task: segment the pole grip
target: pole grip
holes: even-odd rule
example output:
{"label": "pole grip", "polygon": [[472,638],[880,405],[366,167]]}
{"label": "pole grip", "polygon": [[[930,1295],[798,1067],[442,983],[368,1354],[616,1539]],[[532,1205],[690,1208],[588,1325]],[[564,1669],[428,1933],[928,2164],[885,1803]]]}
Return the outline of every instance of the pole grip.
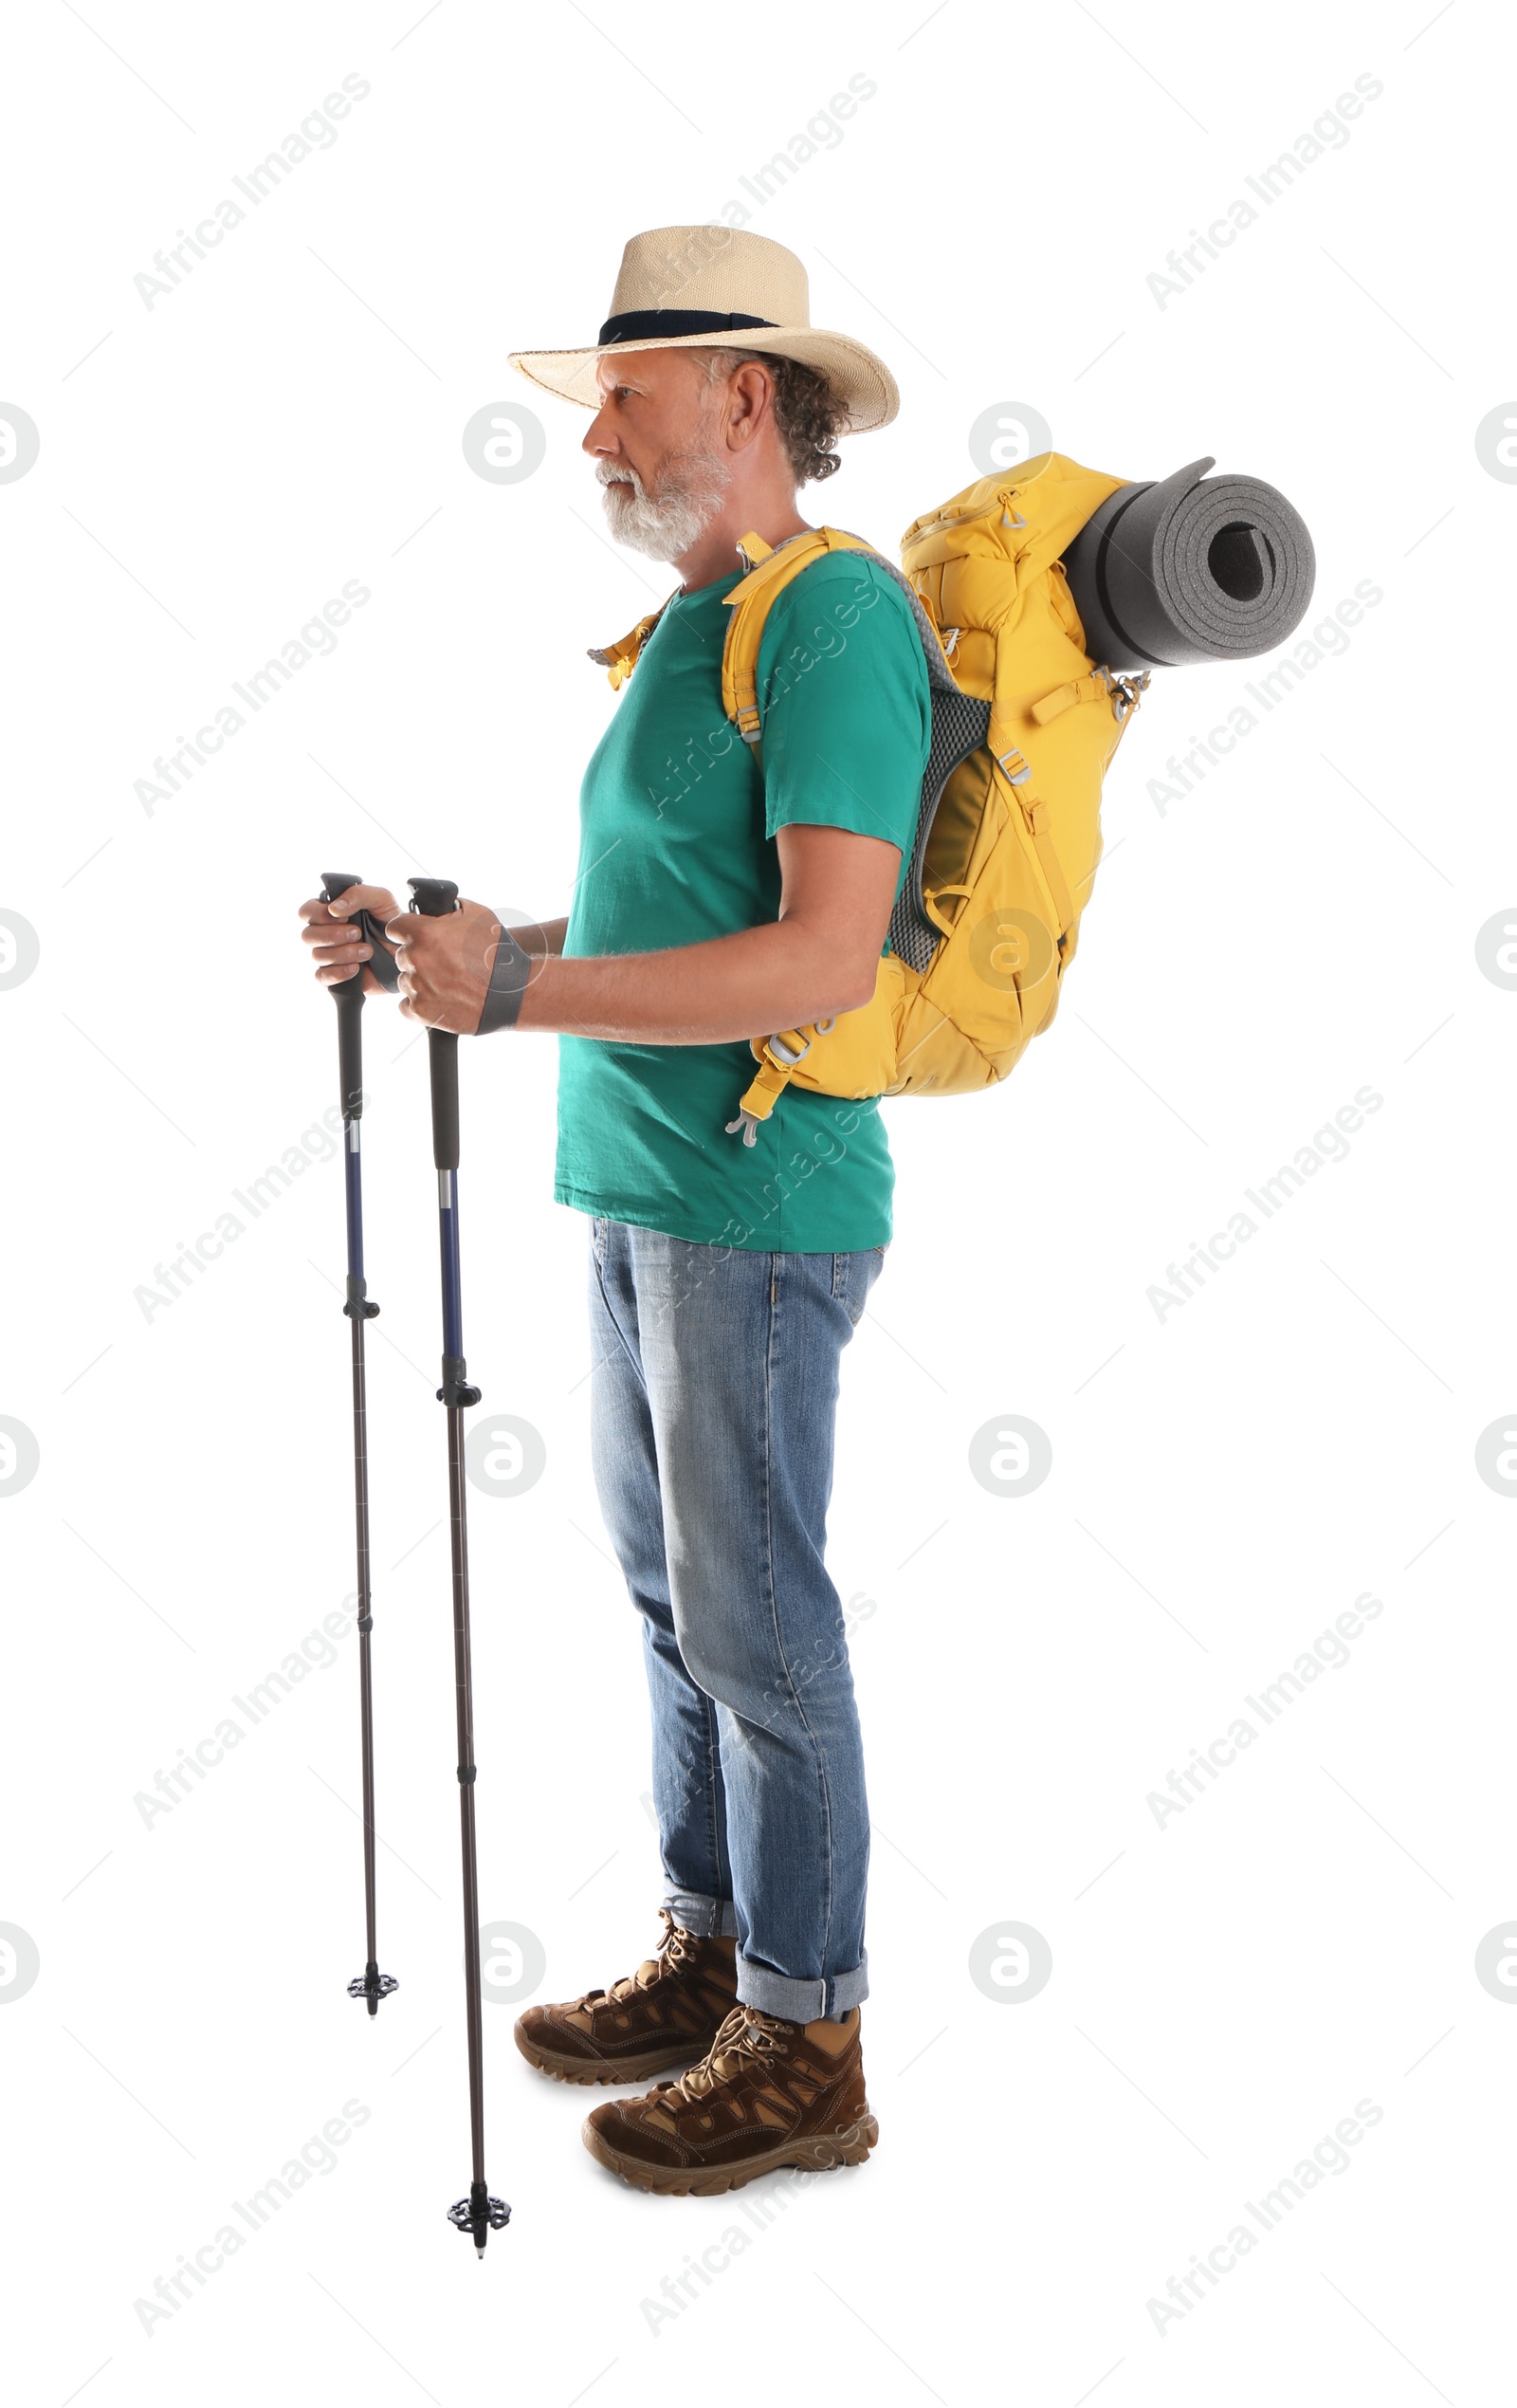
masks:
{"label": "pole grip", "polygon": [[[398,971],[393,955],[383,938],[383,927],[374,914],[365,910],[359,911],[353,922],[372,949],[372,959],[368,965],[380,987],[391,994],[398,990]],[[323,899],[330,905],[349,889],[363,883],[357,876],[344,873],[323,873]],[[356,979],[340,982],[331,991],[340,999],[351,991],[362,992],[362,970]]]}
{"label": "pole grip", "polygon": [[432,1028],[428,1037],[429,1045],[434,1164],[439,1170],[457,1170],[460,1157],[458,1080],[458,1040],[456,1035]]}
{"label": "pole grip", "polygon": [[[361,968],[357,975],[335,983],[330,989],[338,1013],[340,1104],[345,1124],[361,1118],[363,1102],[361,1024],[363,984]],[[355,875],[343,873],[323,873],[323,899],[330,904],[350,888],[362,882]]]}
{"label": "pole grip", "polygon": [[[429,1043],[434,1164],[440,1169],[457,1170],[459,1163],[459,1129],[457,1037],[437,1029],[429,1030]],[[457,910],[459,890],[453,881],[424,877],[410,879],[413,910],[424,916],[446,916]]]}

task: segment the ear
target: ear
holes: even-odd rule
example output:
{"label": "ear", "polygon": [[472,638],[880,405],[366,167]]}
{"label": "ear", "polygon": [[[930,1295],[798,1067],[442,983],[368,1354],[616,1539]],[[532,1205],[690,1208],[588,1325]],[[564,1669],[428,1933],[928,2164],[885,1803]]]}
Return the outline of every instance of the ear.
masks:
{"label": "ear", "polygon": [[729,444],[750,446],[764,425],[772,422],[773,381],[767,369],[758,361],[745,361],[735,371],[728,386],[728,414],[727,437]]}

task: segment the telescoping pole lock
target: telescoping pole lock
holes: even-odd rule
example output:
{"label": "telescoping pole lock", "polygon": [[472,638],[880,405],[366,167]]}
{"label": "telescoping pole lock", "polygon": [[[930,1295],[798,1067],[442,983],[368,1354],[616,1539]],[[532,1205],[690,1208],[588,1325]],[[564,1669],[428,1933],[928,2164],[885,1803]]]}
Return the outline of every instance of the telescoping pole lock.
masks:
{"label": "telescoping pole lock", "polygon": [[[429,1047],[434,1164],[437,1171],[443,1320],[442,1385],[437,1393],[447,1409],[464,1919],[472,2174],[470,2193],[448,2211],[454,2226],[471,2234],[482,2260],[489,2231],[502,2229],[509,2219],[510,2207],[488,2193],[484,2173],[482,1984],[477,1863],[470,1637],[463,1416],[465,1408],[480,1402],[480,1391],[468,1384],[463,1345],[457,1179],[460,1153],[457,1037],[431,1027]],[[446,916],[457,910],[458,889],[450,880],[411,879],[414,910],[428,916]]]}

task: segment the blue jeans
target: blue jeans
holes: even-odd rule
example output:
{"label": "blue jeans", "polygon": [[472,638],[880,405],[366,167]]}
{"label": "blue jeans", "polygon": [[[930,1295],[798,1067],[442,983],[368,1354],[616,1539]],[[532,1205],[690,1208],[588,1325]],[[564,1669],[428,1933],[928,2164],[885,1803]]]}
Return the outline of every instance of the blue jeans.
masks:
{"label": "blue jeans", "polygon": [[688,1242],[648,1228],[592,1219],[593,1458],[601,1508],[642,1623],[652,1713],[653,1785],[668,1909],[689,1932],[737,1937],[738,1999],[795,2022],[842,2016],[868,1994],[863,1925],[869,1833],[860,1735],[839,1598],[823,1563],[840,1360],[883,1262],[883,1252],[775,1253]]}

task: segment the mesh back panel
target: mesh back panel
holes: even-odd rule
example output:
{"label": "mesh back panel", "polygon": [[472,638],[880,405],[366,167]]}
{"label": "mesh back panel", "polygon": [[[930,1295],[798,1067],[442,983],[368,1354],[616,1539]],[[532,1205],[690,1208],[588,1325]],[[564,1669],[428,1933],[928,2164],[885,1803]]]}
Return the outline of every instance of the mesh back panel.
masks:
{"label": "mesh back panel", "polygon": [[991,708],[989,701],[970,696],[951,686],[945,689],[934,686],[932,696],[931,745],[923,779],[916,838],[908,869],[890,918],[888,935],[892,952],[917,972],[925,972],[942,934],[927,917],[922,903],[924,858],[938,802],[951,771],[986,742]]}

